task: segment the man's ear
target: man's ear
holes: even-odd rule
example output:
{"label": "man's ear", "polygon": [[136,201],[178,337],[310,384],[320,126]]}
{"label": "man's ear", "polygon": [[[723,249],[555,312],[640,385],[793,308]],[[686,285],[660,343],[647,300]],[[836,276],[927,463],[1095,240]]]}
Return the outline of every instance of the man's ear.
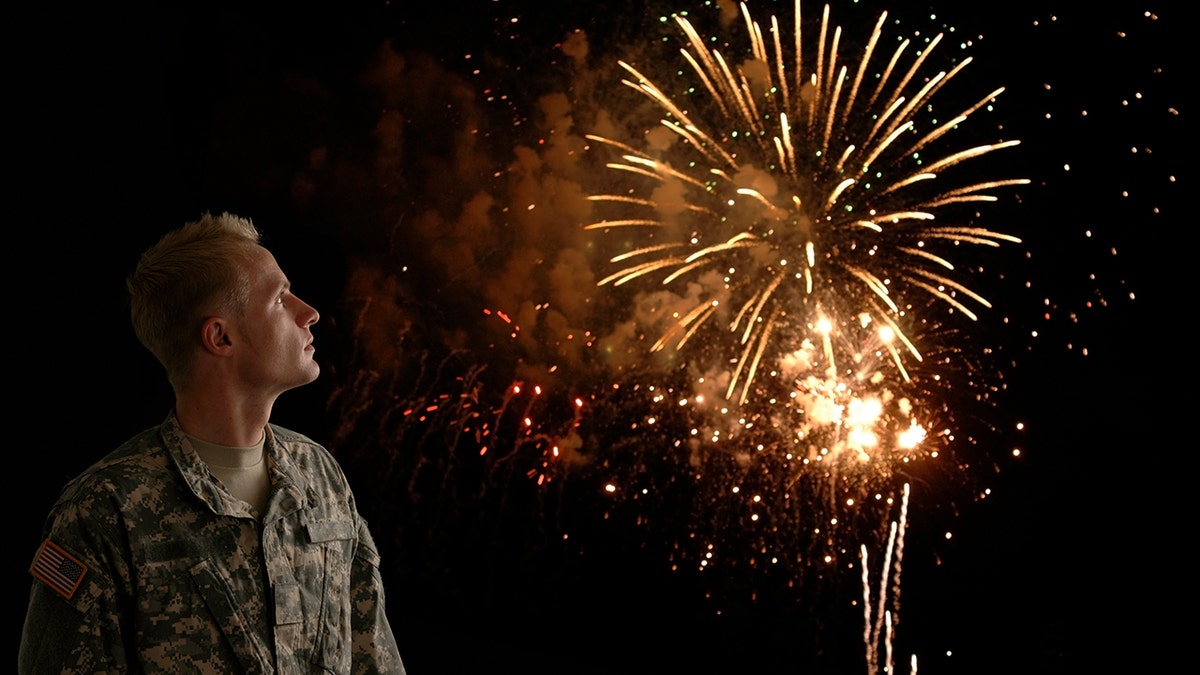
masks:
{"label": "man's ear", "polygon": [[220,356],[228,355],[232,347],[232,343],[227,324],[222,317],[210,317],[203,322],[202,329],[202,341],[204,349],[210,353]]}

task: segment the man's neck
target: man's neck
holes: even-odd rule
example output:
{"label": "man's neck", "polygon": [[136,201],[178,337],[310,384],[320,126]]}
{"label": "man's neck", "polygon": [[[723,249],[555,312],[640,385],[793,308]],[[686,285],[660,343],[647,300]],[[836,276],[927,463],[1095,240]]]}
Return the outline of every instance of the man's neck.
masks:
{"label": "man's neck", "polygon": [[273,401],[249,401],[235,397],[200,396],[176,391],[176,416],[183,432],[205,441],[231,447],[249,447],[261,442],[264,428],[269,422]]}

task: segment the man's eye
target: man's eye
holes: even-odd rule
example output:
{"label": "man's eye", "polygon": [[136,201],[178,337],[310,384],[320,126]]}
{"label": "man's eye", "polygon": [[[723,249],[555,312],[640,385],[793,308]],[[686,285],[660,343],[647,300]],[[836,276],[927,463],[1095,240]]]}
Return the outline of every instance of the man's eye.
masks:
{"label": "man's eye", "polygon": [[284,299],[284,296],[285,295],[281,294],[277,297],[276,302],[278,304],[282,304]]}

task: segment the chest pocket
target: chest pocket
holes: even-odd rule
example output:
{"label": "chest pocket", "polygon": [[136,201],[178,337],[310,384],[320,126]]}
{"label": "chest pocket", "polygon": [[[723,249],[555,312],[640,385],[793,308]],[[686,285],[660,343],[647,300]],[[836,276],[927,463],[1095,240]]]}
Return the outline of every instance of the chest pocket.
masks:
{"label": "chest pocket", "polygon": [[205,550],[191,542],[177,540],[150,544],[143,547],[144,556],[137,575],[137,598],[136,629],[141,645],[138,656],[148,670],[183,668],[187,664],[215,671],[270,672],[272,660],[270,645],[262,639],[266,621],[260,586],[247,585],[256,577],[237,574],[217,558],[205,556]]}
{"label": "chest pocket", "polygon": [[292,579],[281,579],[275,586],[275,619],[281,635],[292,635],[298,642],[290,645],[278,644],[281,653],[291,652],[292,656],[333,672],[348,672],[350,663],[350,599],[351,564],[356,543],[356,529],[349,520],[313,520],[303,524],[304,535],[292,553]]}

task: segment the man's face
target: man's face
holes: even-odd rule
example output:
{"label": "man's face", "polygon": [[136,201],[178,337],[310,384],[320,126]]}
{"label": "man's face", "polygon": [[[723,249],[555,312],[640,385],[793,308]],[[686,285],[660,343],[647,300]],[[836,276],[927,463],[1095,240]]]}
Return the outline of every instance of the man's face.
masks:
{"label": "man's face", "polygon": [[245,315],[231,319],[237,366],[243,386],[272,397],[289,389],[315,381],[321,369],[313,358],[314,350],[310,328],[320,318],[317,311],[290,292],[290,283],[271,253],[261,246],[256,246],[242,262],[251,284]]}

